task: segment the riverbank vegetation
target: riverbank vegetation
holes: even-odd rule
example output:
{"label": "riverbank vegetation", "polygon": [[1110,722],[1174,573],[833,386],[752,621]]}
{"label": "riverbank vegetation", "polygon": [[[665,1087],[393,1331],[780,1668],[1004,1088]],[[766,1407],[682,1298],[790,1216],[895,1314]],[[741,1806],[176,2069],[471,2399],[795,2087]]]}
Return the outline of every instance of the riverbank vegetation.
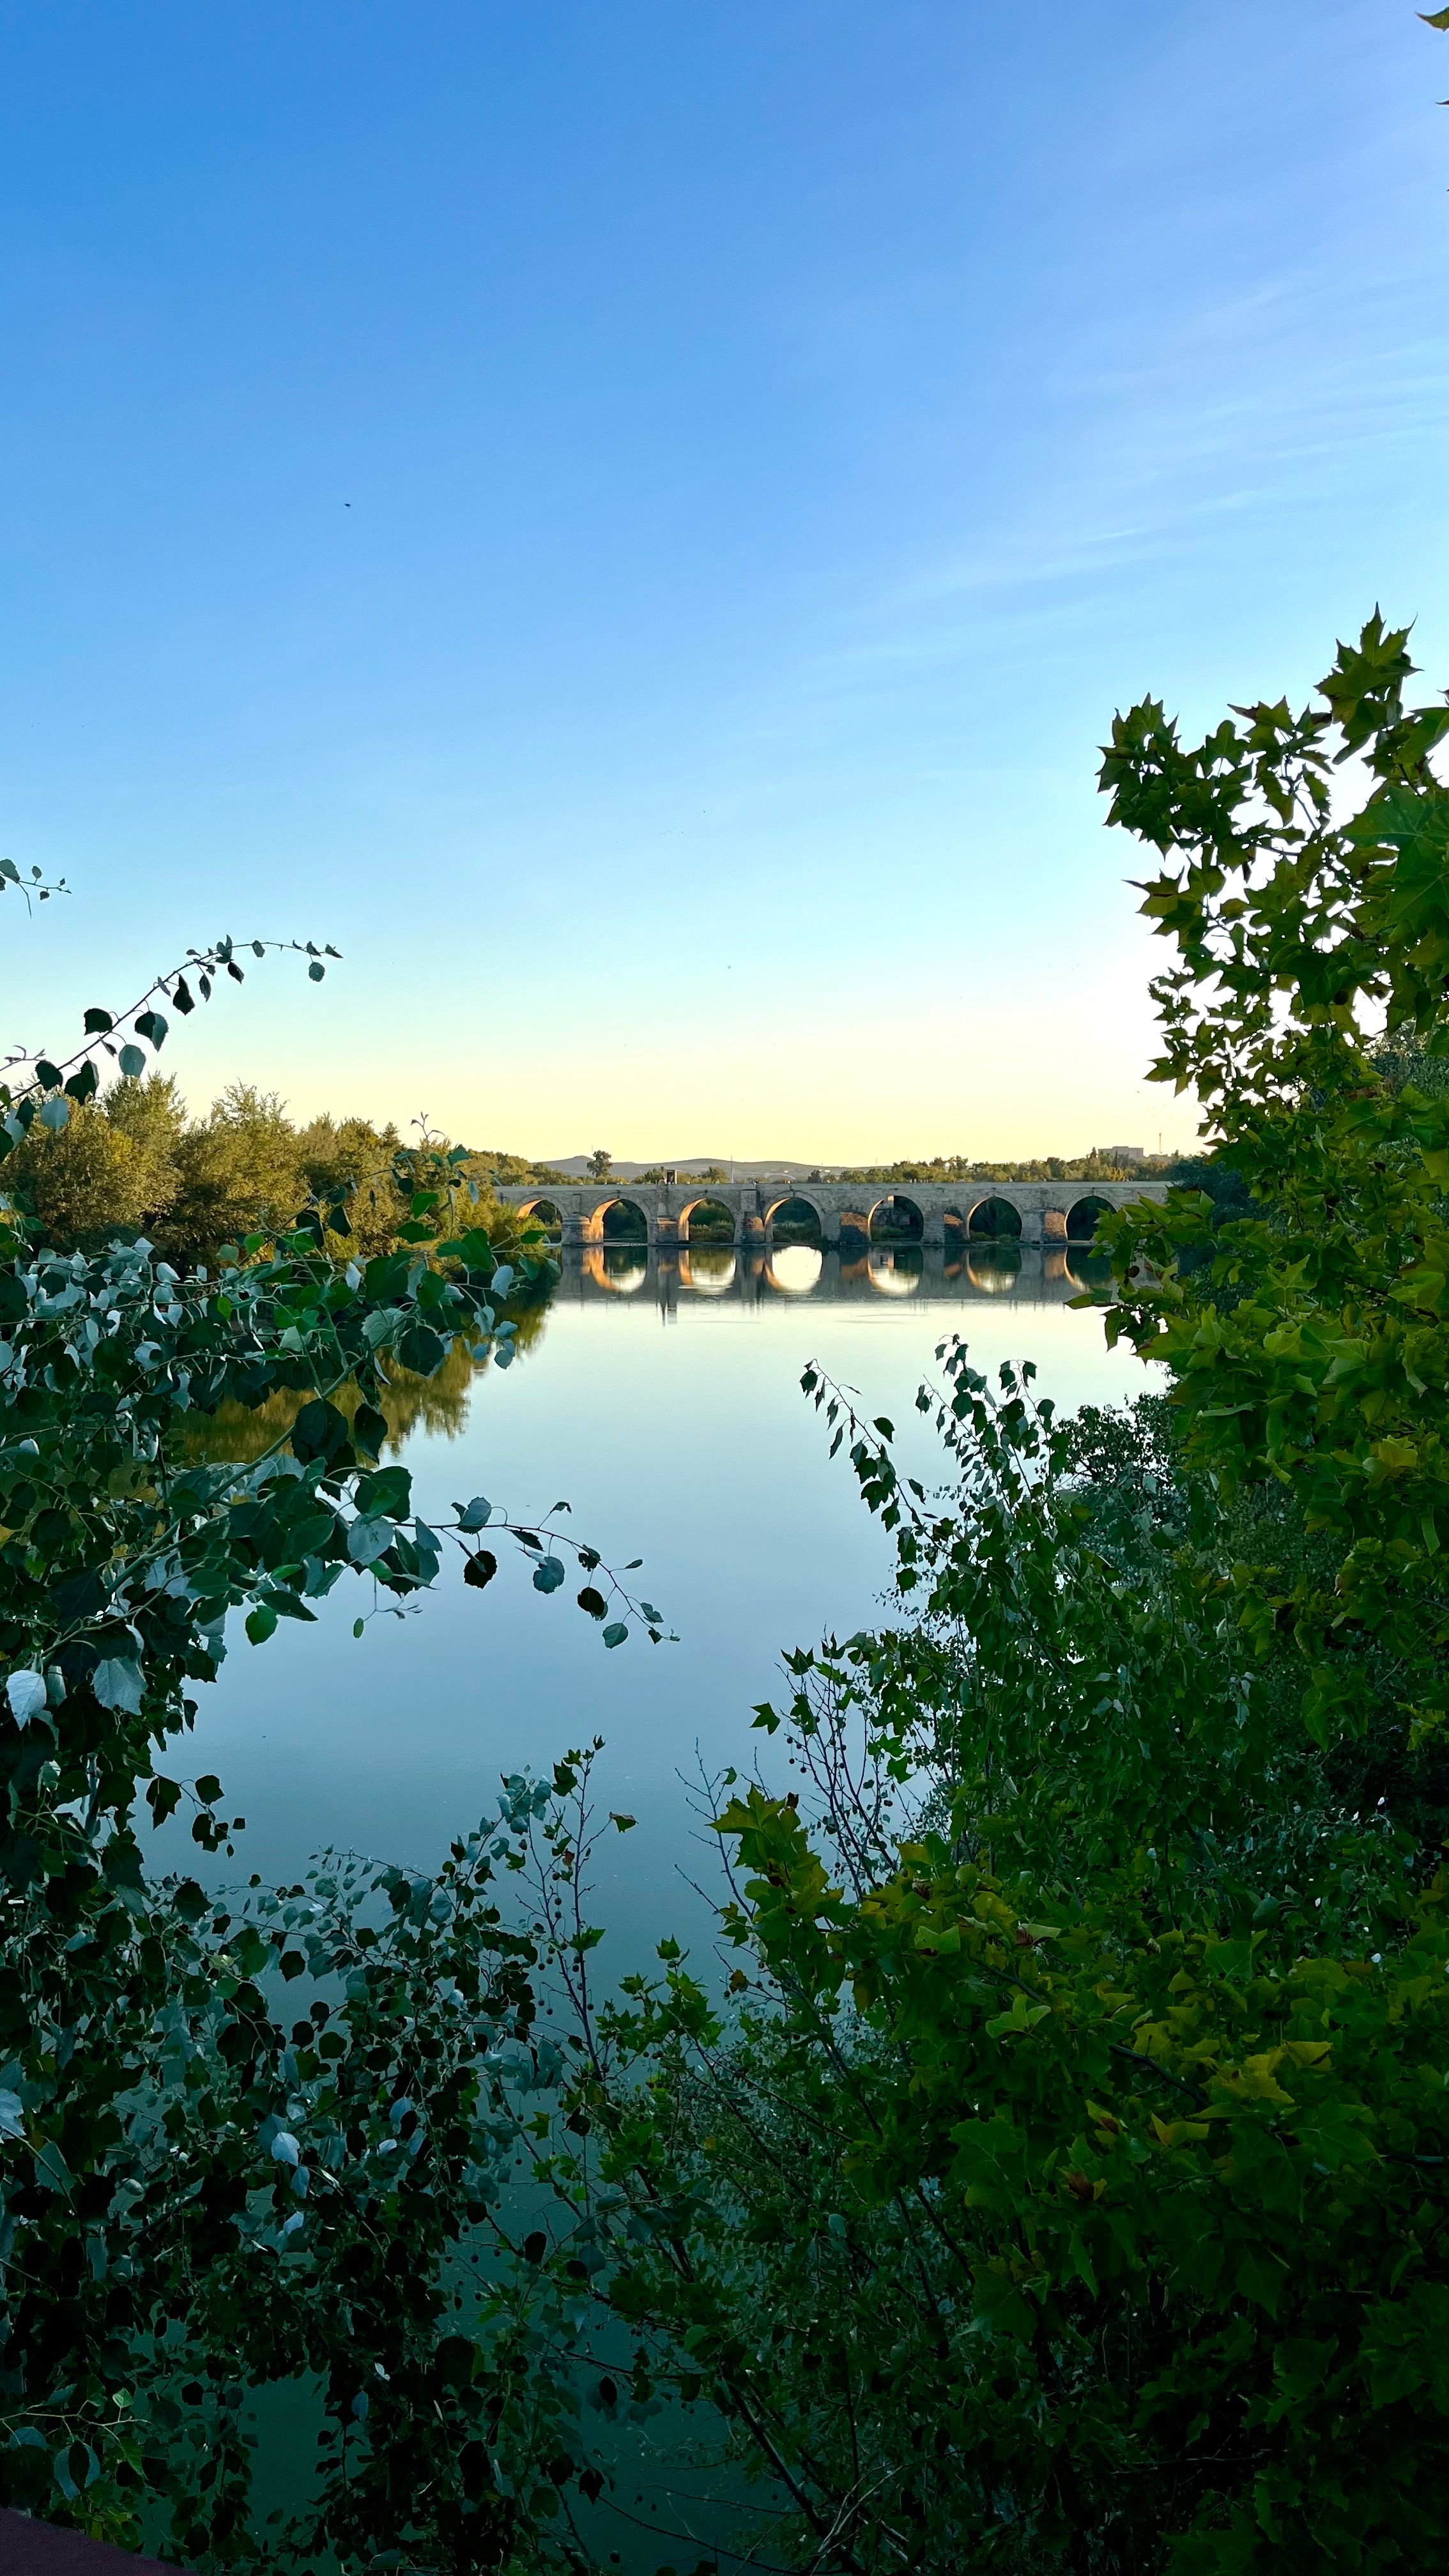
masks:
{"label": "riverbank vegetation", "polygon": [[[1168,1368],[1169,1398],[1059,1423],[1020,1371],[989,1387],[954,1346],[937,1415],[951,1476],[940,1496],[901,1475],[890,1423],[865,1421],[813,1371],[805,1382],[896,1549],[895,1600],[886,1626],[793,1657],[794,1700],[758,1722],[790,1743],[798,1789],[728,1778],[717,1821],[735,1879],[720,1925],[735,1960],[732,2010],[666,1951],[661,1978],[593,2016],[561,1936],[557,1953],[589,2041],[573,2099],[597,2143],[567,2165],[580,2210],[618,2193],[608,2297],[638,2335],[645,2379],[714,2403],[773,2507],[761,2547],[790,2567],[1242,2570],[1434,2565],[1448,2541],[1441,2332],[1449,2304],[1449,1934],[1444,1926],[1449,1599],[1442,1567],[1449,1387],[1449,1108],[1442,1089],[1383,1072],[1377,1022],[1436,1065],[1449,1059],[1449,799],[1430,768],[1449,710],[1403,707],[1407,639],[1374,621],[1333,666],[1317,707],[1251,706],[1189,750],[1151,701],[1118,722],[1102,773],[1116,820],[1163,855],[1144,905],[1178,952],[1159,984],[1164,1078],[1196,1090],[1249,1211],[1226,1216],[1197,1190],[1107,1216],[1107,1328]],[[1371,785],[1358,813],[1335,820],[1329,780],[1355,753]]]}
{"label": "riverbank vegetation", "polygon": [[[417,1148],[451,1150],[451,1141],[423,1128],[405,1139],[395,1125],[323,1114],[297,1126],[278,1097],[241,1081],[228,1086],[202,1118],[191,1117],[175,1079],[154,1071],[123,1076],[75,1102],[61,1128],[35,1121],[18,1141],[5,1173],[7,1188],[57,1250],[89,1249],[118,1236],[146,1234],[172,1259],[213,1261],[223,1244],[286,1232],[304,1200],[326,1209],[345,1199],[355,1249],[370,1255],[395,1245],[409,1217]],[[479,1224],[501,1222],[492,1185],[563,1179],[514,1155],[463,1149],[452,1163],[452,1186],[467,1198]]]}

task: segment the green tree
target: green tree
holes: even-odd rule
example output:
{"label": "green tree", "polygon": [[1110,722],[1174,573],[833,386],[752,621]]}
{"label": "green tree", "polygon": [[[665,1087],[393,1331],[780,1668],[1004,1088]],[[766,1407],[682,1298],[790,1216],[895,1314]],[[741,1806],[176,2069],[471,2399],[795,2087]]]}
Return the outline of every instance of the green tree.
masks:
{"label": "green tree", "polygon": [[300,1165],[308,1192],[320,1204],[331,1204],[344,1197],[358,1248],[371,1254],[389,1248],[409,1212],[408,1173],[399,1161],[403,1149],[395,1124],[380,1129],[362,1118],[336,1118],[323,1114],[298,1132],[297,1144]]}
{"label": "green tree", "polygon": [[131,1232],[163,1215],[179,1188],[178,1150],[185,1130],[185,1109],[173,1080],[154,1075],[145,1080],[124,1076],[98,1101],[90,1097],[76,1103],[65,1125],[55,1126],[36,1121],[17,1141],[6,1182],[39,1221],[50,1243],[60,1248],[98,1244],[115,1232]]}
{"label": "green tree", "polygon": [[237,1081],[217,1098],[206,1121],[185,1131],[176,1148],[181,1183],[167,1215],[161,1239],[177,1251],[214,1257],[224,1243],[238,1243],[254,1232],[268,1237],[289,1227],[307,1192],[301,1143],[278,1097]]}
{"label": "green tree", "polygon": [[180,1150],[187,1128],[186,1106],[175,1078],[154,1073],[144,1077],[123,1077],[103,1095],[102,1107],[112,1127],[129,1138],[149,1159],[153,1176],[145,1215],[158,1218],[171,1204],[181,1184]]}
{"label": "green tree", "polygon": [[33,1212],[48,1243],[66,1248],[102,1242],[115,1232],[135,1231],[157,1204],[158,1166],[144,1146],[110,1120],[101,1107],[89,1102],[78,1107],[60,1133],[37,1127],[25,1139],[7,1176],[10,1186]]}
{"label": "green tree", "polygon": [[[1429,1778],[1449,1670],[1439,1544],[1449,1424],[1449,1100],[1376,1069],[1376,1031],[1449,1058],[1449,796],[1431,766],[1449,711],[1405,706],[1406,638],[1373,618],[1305,711],[1250,706],[1188,751],[1153,701],[1117,721],[1102,773],[1116,819],[1167,856],[1143,904],[1179,951],[1159,985],[1164,1078],[1198,1093],[1217,1160],[1240,1179],[1253,1213],[1232,1217],[1192,1190],[1105,1220],[1115,1271],[1108,1326],[1169,1369],[1169,1402],[1132,1420],[1062,1424],[1014,1370],[992,1390],[954,1346],[938,1416],[955,1483],[938,1496],[900,1472],[890,1422],[868,1423],[813,1369],[804,1381],[895,1545],[895,1622],[790,1661],[797,1692],[783,1718],[800,1787],[787,1797],[731,1778],[719,1822],[735,1878],[721,1927],[738,1960],[729,2015],[666,1944],[663,1977],[597,2012],[569,1931],[585,1837],[579,1820],[549,1826],[555,1954],[583,2036],[572,2145],[558,2170],[584,2212],[613,2192],[607,2296],[638,2342],[637,2383],[715,2404],[745,2465],[774,2492],[767,2547],[776,2564],[855,2571],[1064,2568],[1199,2576],[1437,2564],[1449,2543],[1443,2326],[1449,2317],[1449,1952],[1443,1784]],[[1356,814],[1329,798],[1331,767],[1356,755],[1370,784]]]}
{"label": "green tree", "polygon": [[[523,1528],[479,1497],[432,1525],[414,1513],[406,1469],[380,1463],[392,1369],[426,1384],[459,1352],[506,1367],[516,1334],[504,1301],[541,1263],[537,1233],[498,1243],[456,1213],[458,1155],[428,1144],[408,1159],[413,1186],[394,1248],[363,1263],[329,1254],[346,1206],[310,1207],[221,1263],[181,1272],[145,1241],[61,1254],[18,1208],[0,1228],[0,2397],[0,2499],[135,2544],[146,2512],[186,2564],[373,2567],[380,2548],[460,2569],[563,2564],[546,2531],[596,2475],[580,2435],[565,2320],[572,2283],[501,2215],[501,2185],[559,2057],[537,2030],[528,1937],[504,1923],[492,1886],[548,1792],[510,1781],[493,1824],[459,1841],[436,1877],[323,1864],[304,1888],[214,1908],[195,1882],[147,1876],[139,1828],[185,1809],[199,1849],[234,1848],[219,1780],[171,1768],[237,1622],[256,1646],[349,1579],[363,1584],[364,1613],[417,1594],[452,1554],[473,1592],[488,1588],[506,1545],[548,1596],[580,1567],[579,1606],[610,1648],[659,1624],[553,1516]],[[87,1012],[88,1046],[10,1082],[0,1099],[0,1157],[94,1119],[139,1151],[93,1107],[108,1054],[131,1076],[168,1032],[158,1001],[190,1009],[237,960],[223,941],[122,1014]],[[272,2380],[318,2389],[322,2440],[316,2498],[297,2529],[257,2536],[245,2391]],[[234,1093],[209,1128],[250,1144],[248,1211],[272,1214],[291,1145],[270,1103]],[[260,1454],[201,1457],[195,1426],[279,1407],[282,1417]]]}

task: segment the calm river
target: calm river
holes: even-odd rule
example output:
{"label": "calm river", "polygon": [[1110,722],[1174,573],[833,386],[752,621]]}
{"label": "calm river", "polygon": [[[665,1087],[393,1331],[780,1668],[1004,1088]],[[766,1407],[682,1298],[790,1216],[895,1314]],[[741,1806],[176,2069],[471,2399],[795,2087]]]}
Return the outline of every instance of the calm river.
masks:
{"label": "calm river", "polygon": [[[238,1640],[199,1717],[192,1768],[219,1772],[230,1808],[249,1820],[235,1861],[212,1869],[294,1879],[324,1842],[415,1865],[433,1865],[454,1833],[492,1809],[501,1772],[546,1767],[571,1743],[604,1737],[599,1803],[635,1814],[638,1830],[602,1845],[599,1905],[614,1969],[639,1964],[665,1930],[698,1936],[705,1918],[690,1881],[717,1885],[711,1848],[690,1807],[702,1772],[752,1763],[765,1741],[749,1727],[753,1705],[781,1692],[780,1652],[869,1622],[888,1569],[888,1543],[858,1501],[848,1466],[828,1460],[826,1429],[797,1384],[811,1358],[910,1433],[912,1466],[932,1475],[932,1447],[912,1402],[944,1336],[962,1334],[978,1367],[1034,1358],[1041,1388],[1063,1405],[1120,1400],[1147,1382],[1139,1363],[1106,1349],[1099,1314],[1069,1307],[1079,1283],[1059,1252],[933,1271],[917,1254],[880,1252],[852,1265],[801,1247],[776,1254],[772,1270],[715,1250],[660,1267],[619,1246],[575,1260],[512,1369],[482,1373],[441,1424],[417,1429],[402,1448],[424,1514],[480,1494],[529,1514],[567,1497],[573,1525],[617,1565],[642,1556],[640,1584],[680,1639],[653,1649],[639,1633],[611,1653],[572,1604],[576,1585],[544,1598],[511,1555],[486,1594],[464,1589],[454,1565],[413,1616],[371,1620],[360,1642],[351,1633],[364,1588],[345,1579],[309,1629],[286,1622],[260,1650]],[[154,1847],[173,1865],[192,1866],[195,1848],[169,1827]]]}
{"label": "calm river", "polygon": [[[1070,1309],[1079,1284],[1060,1253],[975,1257],[969,1268],[881,1250],[854,1264],[800,1247],[776,1253],[772,1267],[713,1250],[660,1266],[619,1245],[572,1260],[547,1310],[527,1318],[517,1362],[429,1392],[429,1417],[402,1444],[420,1511],[441,1514],[476,1494],[531,1514],[567,1496],[574,1522],[616,1564],[644,1557],[639,1582],[680,1638],[654,1649],[639,1634],[611,1653],[565,1591],[544,1598],[510,1556],[486,1593],[464,1589],[455,1563],[412,1616],[371,1620],[360,1642],[351,1633],[365,1588],[344,1580],[308,1628],[285,1622],[260,1650],[240,1638],[202,1707],[189,1769],[220,1773],[230,1809],[249,1819],[235,1860],[206,1864],[213,1885],[247,1870],[290,1883],[325,1842],[424,1867],[493,1805],[501,1772],[545,1768],[569,1745],[604,1737],[597,1803],[634,1814],[637,1830],[601,1839],[594,1916],[608,1931],[597,1965],[604,1979],[651,1965],[654,1944],[670,1931],[705,1965],[719,1857],[700,1820],[702,1774],[782,1758],[749,1724],[755,1703],[784,1696],[780,1651],[871,1620],[891,1556],[798,1380],[811,1358],[898,1424],[912,1468],[933,1478],[933,1446],[912,1401],[942,1339],[959,1332],[982,1369],[1029,1357],[1060,1406],[1121,1400],[1147,1383],[1141,1365],[1106,1348],[1099,1314]],[[618,2495],[599,2509],[600,2545],[624,2576],[652,2576],[665,2531],[726,2540],[762,2503],[730,2474],[693,2464],[710,2422],[668,2415],[645,2433],[620,2433]],[[296,2505],[308,2491],[319,2415],[308,2391],[292,2384],[257,2397],[261,2508]],[[195,1868],[196,1850],[175,1821],[152,1844],[170,1866]]]}

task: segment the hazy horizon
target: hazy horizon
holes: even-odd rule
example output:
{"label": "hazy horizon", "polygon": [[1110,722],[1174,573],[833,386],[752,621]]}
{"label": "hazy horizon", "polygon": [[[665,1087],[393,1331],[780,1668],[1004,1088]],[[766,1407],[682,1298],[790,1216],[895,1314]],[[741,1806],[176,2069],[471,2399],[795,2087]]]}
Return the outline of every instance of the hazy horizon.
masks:
{"label": "hazy horizon", "polygon": [[[819,1169],[824,1177],[832,1171],[871,1166],[958,1158],[976,1161],[1082,1159],[1105,1148],[1091,1145],[1072,1148],[1046,1147],[1011,1156],[994,1156],[965,1147],[953,1149],[952,1156],[935,1156],[905,1152],[880,1155],[847,1155],[831,1157],[772,1156],[735,1157],[703,1154],[611,1155],[611,1177],[636,1178],[641,1171],[661,1168],[694,1173],[706,1165],[733,1171],[741,1177],[768,1176],[800,1177]],[[536,1167],[565,1171],[590,1159],[579,1152],[564,1156],[540,1155],[528,1157]],[[494,1145],[481,1150],[512,1150]],[[1113,1140],[1121,1146],[1129,1140]],[[1146,1153],[1156,1148],[1140,1147]]]}

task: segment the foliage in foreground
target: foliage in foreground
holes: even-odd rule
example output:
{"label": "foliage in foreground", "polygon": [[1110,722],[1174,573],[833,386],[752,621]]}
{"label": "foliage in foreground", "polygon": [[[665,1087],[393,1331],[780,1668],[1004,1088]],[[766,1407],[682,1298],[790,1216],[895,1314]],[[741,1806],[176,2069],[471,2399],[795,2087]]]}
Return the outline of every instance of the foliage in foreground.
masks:
{"label": "foliage in foreground", "polygon": [[[451,1547],[468,1586],[487,1588],[505,1538],[547,1596],[580,1567],[579,1605],[610,1647],[658,1623],[551,1514],[522,1526],[478,1496],[441,1524],[414,1514],[406,1469],[378,1464],[392,1370],[428,1382],[458,1353],[506,1367],[514,1344],[509,1293],[544,1266],[538,1237],[500,1244],[475,1224],[452,1155],[419,1154],[398,1249],[353,1261],[340,1199],[182,1275],[144,1240],[64,1253],[13,1211],[0,1238],[0,1863],[5,1901],[0,1957],[0,2497],[110,2537],[158,2541],[188,2561],[292,2563],[314,2549],[353,2565],[415,2542],[464,2564],[500,2565],[557,2507],[557,2481],[585,2467],[536,2360],[548,2299],[516,2292],[511,2239],[490,2220],[520,2124],[501,2104],[540,2079],[528,1940],[502,1923],[489,1886],[533,1794],[511,1784],[499,1832],[460,1843],[439,1875],[339,1872],[214,1913],[196,1882],[147,1879],[137,1829],[187,1809],[201,1850],[233,1849],[219,1781],[172,1768],[234,1620],[257,1645],[350,1577],[366,1586],[357,1630],[434,1582]],[[257,2387],[300,2380],[329,2438],[311,2527],[290,2538],[254,2530],[244,2409]],[[86,1016],[93,1049],[10,1087],[6,1140],[19,1154],[34,1127],[62,1137],[99,1087],[94,1058],[117,1025],[99,1008]],[[207,1449],[206,1426],[281,1409],[281,1427],[246,1464]],[[118,1038],[123,1062],[166,1034],[152,994]],[[495,2259],[486,2284],[471,2273],[480,2228]]]}
{"label": "foliage in foreground", "polygon": [[[901,1473],[889,1423],[866,1426],[814,1371],[805,1380],[896,1544],[897,1623],[794,1661],[798,1688],[786,1729],[814,1806],[738,1782],[718,1821],[740,1883],[723,1920],[742,2000],[728,2016],[680,1963],[596,2017],[570,1968],[590,2048],[578,2100],[592,2127],[570,2187],[621,2190],[634,2235],[616,2239],[611,2301],[681,2395],[709,2397],[771,2497],[769,2553],[800,2569],[1238,2570],[1419,2568],[1449,2548],[1449,1969],[1437,1732],[1444,1703],[1449,1399],[1449,1102],[1375,1062],[1378,1017],[1436,1061],[1449,1055],[1449,798],[1429,767],[1449,712],[1404,710],[1405,638],[1373,620],[1305,714],[1254,706],[1189,752],[1151,702],[1117,723],[1104,774],[1117,817],[1168,856],[1145,901],[1181,957],[1160,986],[1167,1077],[1199,1089],[1251,1213],[1186,1193],[1104,1223],[1117,1277],[1109,1323],[1171,1372],[1166,1416],[1060,1426],[1011,1371],[995,1395],[955,1351],[940,1419],[957,1471],[944,1502]],[[1327,770],[1353,752],[1372,782],[1358,814],[1334,818]]]}

